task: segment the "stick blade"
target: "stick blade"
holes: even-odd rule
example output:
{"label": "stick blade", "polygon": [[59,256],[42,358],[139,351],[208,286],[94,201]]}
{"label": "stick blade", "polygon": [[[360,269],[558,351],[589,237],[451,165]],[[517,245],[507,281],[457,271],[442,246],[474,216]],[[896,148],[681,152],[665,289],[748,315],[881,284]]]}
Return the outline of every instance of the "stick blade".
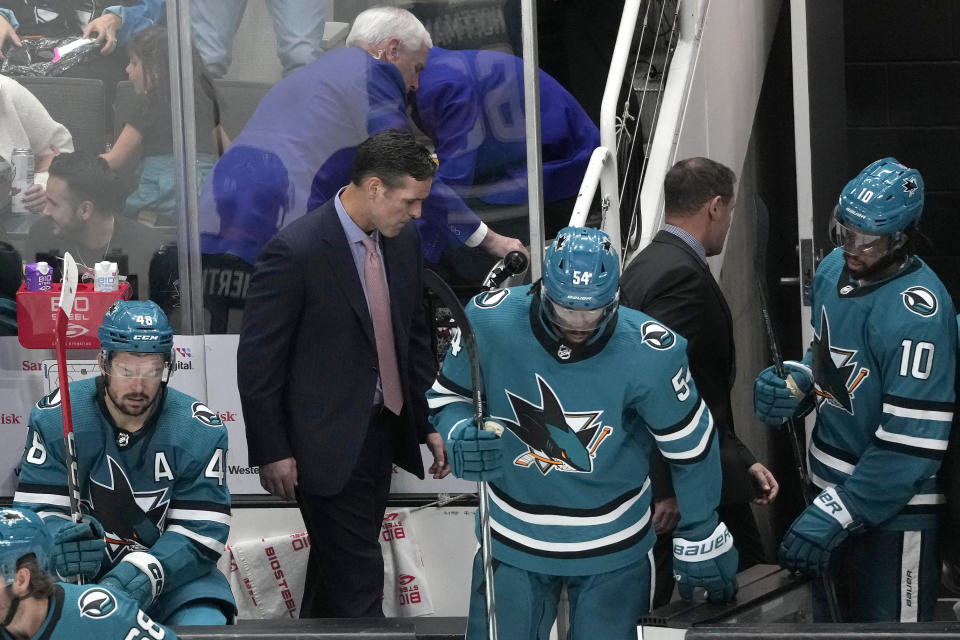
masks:
{"label": "stick blade", "polygon": [[78,269],[75,260],[69,252],[64,253],[62,287],[59,302],[59,308],[67,317],[71,314],[78,286]]}

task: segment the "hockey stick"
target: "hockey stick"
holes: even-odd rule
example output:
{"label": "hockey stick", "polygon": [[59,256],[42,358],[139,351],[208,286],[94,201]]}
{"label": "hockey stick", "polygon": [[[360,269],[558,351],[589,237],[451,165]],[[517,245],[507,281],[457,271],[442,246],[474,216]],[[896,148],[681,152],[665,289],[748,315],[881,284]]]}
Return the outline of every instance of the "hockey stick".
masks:
{"label": "hockey stick", "polygon": [[74,259],[68,251],[64,255],[62,286],[56,324],[56,355],[58,367],[58,377],[66,452],[67,475],[71,517],[73,521],[79,523],[83,517],[80,508],[79,487],[74,434],[69,389],[66,355],[66,342],[68,326],[77,290],[78,280],[78,270]]}
{"label": "hockey stick", "polygon": [[[480,428],[484,423],[484,398],[483,383],[478,348],[475,335],[460,301],[446,282],[432,270],[425,270],[423,276],[424,285],[432,290],[447,308],[460,331],[461,344],[465,347],[470,364],[471,382],[474,423]],[[496,640],[497,636],[492,558],[492,546],[489,517],[489,497],[487,483],[479,482],[479,509],[481,536],[481,556],[484,574],[487,617],[488,640]],[[511,252],[504,260],[504,264],[487,279],[484,289],[497,288],[516,268],[518,272],[525,270],[527,265],[526,256],[519,252]]]}
{"label": "hockey stick", "polygon": [[[758,228],[757,232],[758,244],[755,265],[757,272],[758,301],[765,328],[774,369],[777,376],[785,380],[793,393],[799,393],[796,383],[787,375],[778,339],[774,328],[767,297],[765,258],[768,219],[766,208],[762,201],[755,199],[755,210]],[[805,430],[800,420],[790,417],[787,422],[787,430],[794,462],[801,486],[800,488],[805,508],[811,504],[812,498],[809,491],[810,483],[800,442],[806,442]],[[842,622],[835,584],[831,576],[825,573],[821,577],[832,622]]]}

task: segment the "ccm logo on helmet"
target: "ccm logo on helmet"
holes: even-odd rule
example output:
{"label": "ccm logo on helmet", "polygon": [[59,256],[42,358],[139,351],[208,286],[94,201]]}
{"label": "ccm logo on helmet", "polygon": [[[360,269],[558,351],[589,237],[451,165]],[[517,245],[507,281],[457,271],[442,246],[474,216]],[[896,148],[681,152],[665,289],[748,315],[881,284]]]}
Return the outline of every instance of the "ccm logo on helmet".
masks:
{"label": "ccm logo on helmet", "polygon": [[155,335],[134,335],[133,339],[136,341],[158,341],[160,336]]}

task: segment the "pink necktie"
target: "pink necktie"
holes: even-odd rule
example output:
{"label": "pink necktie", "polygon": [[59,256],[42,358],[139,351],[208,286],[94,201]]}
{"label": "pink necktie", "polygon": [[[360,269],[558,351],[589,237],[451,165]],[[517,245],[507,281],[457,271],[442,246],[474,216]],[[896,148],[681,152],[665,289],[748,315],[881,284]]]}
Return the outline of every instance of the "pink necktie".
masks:
{"label": "pink necktie", "polygon": [[379,370],[384,406],[398,416],[403,406],[403,401],[392,326],[388,292],[383,268],[373,239],[366,237],[362,241],[366,251],[364,263],[364,276],[369,307],[373,324],[379,364]]}

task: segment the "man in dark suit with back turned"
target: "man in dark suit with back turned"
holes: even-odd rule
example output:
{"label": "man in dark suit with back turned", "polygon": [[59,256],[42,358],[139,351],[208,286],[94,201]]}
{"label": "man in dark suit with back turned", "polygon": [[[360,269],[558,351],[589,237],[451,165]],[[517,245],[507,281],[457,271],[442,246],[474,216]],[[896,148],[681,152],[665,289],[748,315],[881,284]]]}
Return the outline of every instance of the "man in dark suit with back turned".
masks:
{"label": "man in dark suit with back turned", "polygon": [[249,286],[238,350],[238,382],[246,428],[250,465],[260,465],[260,482],[269,493],[288,499],[297,498],[312,544],[300,617],[382,617],[383,563],[378,538],[389,490],[393,462],[423,479],[419,443],[427,443],[434,457],[430,471],[437,479],[449,473],[442,437],[428,425],[425,395],[436,372],[422,300],[422,261],[418,231],[414,223],[429,192],[436,167],[427,150],[408,132],[389,130],[370,137],[358,146],[349,183],[332,200],[282,229],[261,251]]}
{"label": "man in dark suit with back turned", "polygon": [[[731,315],[721,289],[709,270],[705,257],[721,253],[734,209],[734,171],[707,158],[691,158],[676,163],[665,176],[665,226],[625,270],[621,282],[622,305],[641,310],[686,337],[691,376],[712,413],[719,436],[723,478],[720,517],[727,524],[740,554],[740,570],[764,561],[763,546],[750,503],[767,504],[777,495],[778,485],[774,477],[735,435],[730,397],[735,375],[735,352]],[[672,591],[670,533],[679,517],[668,468],[661,457],[651,465],[654,508],[653,523],[659,537],[655,550],[657,580],[654,607],[668,603]]]}

